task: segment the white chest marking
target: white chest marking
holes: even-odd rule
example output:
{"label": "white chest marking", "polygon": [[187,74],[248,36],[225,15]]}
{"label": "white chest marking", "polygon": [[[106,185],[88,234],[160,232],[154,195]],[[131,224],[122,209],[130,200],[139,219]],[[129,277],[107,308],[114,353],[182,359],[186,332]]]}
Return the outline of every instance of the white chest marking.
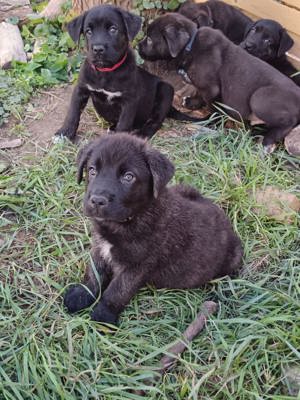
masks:
{"label": "white chest marking", "polygon": [[113,246],[111,243],[106,240],[98,233],[99,234],[95,234],[94,239],[94,244],[96,247],[98,252],[105,262],[110,263],[112,262],[112,257],[111,250]]}
{"label": "white chest marking", "polygon": [[119,91],[115,92],[111,92],[104,89],[100,89],[94,88],[91,86],[87,84],[87,88],[91,91],[102,93],[106,95],[107,96],[107,100],[110,102],[113,98],[120,97],[122,96],[122,92]]}
{"label": "white chest marking", "polygon": [[100,253],[103,259],[108,263],[110,263],[112,260],[112,256],[111,252],[112,244],[107,241],[103,239],[102,239],[99,247]]}

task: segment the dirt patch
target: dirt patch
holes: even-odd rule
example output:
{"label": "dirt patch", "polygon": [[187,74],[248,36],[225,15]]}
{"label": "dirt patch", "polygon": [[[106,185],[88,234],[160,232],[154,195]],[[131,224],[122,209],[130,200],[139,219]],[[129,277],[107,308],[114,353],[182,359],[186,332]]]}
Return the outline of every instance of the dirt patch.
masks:
{"label": "dirt patch", "polygon": [[[61,126],[67,112],[72,92],[72,85],[67,85],[44,91],[40,91],[38,95],[32,98],[30,102],[25,107],[24,118],[20,120],[16,118],[11,118],[9,122],[0,129],[1,133],[0,135],[1,139],[14,139],[17,137],[22,139],[23,143],[21,147],[14,149],[6,150],[5,154],[15,162],[16,160],[26,163],[34,163],[38,156],[46,152],[53,143],[53,137],[55,133]],[[95,115],[92,105],[88,105],[82,116],[79,129],[79,132],[88,132],[92,135],[102,134],[105,130]]]}
{"label": "dirt patch", "polygon": [[[49,148],[53,143],[53,138],[55,133],[61,126],[67,112],[72,92],[72,85],[66,85],[47,90],[41,91],[26,105],[23,119],[11,118],[7,124],[0,128],[0,138],[10,140],[18,138],[22,139],[22,145],[17,148],[6,150],[2,153],[2,158],[9,159],[11,163],[33,164],[38,161],[41,156],[47,152]],[[79,129],[78,143],[84,136],[91,138],[106,132],[107,126],[104,121],[98,118],[91,103],[88,103],[88,105],[82,114]],[[186,123],[180,123],[170,120],[166,120],[163,129],[160,130],[158,134],[165,137],[188,136],[195,133],[195,125]],[[187,112],[189,110],[182,109],[178,103],[178,99],[175,98],[174,105],[183,112]],[[201,117],[204,115],[193,113],[197,117]]]}

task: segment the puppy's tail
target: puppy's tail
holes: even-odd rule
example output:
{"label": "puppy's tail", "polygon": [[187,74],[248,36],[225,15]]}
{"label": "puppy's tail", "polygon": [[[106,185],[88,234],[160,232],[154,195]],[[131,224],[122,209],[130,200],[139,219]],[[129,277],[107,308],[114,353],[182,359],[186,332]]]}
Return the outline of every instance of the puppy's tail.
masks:
{"label": "puppy's tail", "polygon": [[206,121],[210,118],[210,115],[207,116],[202,118],[198,118],[187,115],[179,111],[172,106],[170,110],[167,115],[167,117],[174,119],[174,120],[183,121],[197,122]]}

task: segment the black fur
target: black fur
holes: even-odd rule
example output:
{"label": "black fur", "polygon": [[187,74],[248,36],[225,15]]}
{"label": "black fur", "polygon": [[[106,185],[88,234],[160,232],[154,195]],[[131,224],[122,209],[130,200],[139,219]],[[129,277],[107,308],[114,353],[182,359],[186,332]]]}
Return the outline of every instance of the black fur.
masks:
{"label": "black fur", "polygon": [[[106,5],[93,8],[71,21],[68,25],[68,30],[73,40],[78,43],[81,35],[85,35],[87,51],[87,57],[81,68],[78,83],[74,89],[69,110],[63,125],[56,134],[74,140],[78,127],[81,113],[85,107],[90,96],[98,114],[111,124],[111,130],[128,132],[132,132],[141,137],[150,138],[161,126],[164,120],[172,110],[172,103],[174,91],[172,86],[137,66],[133,52],[130,48],[129,43],[139,31],[141,24],[141,18],[117,7]],[[110,68],[120,62],[127,55],[123,64],[113,71],[109,72],[98,71],[94,68]],[[189,117],[178,112],[171,115],[182,119],[197,121],[197,119]]]}
{"label": "black fur", "polygon": [[180,6],[178,12],[188,18],[195,22],[198,28],[206,26],[221,30],[226,37],[236,44],[240,44],[244,37],[246,31],[253,21],[236,8],[219,0],[211,0],[201,3],[196,3],[192,0],[188,0]]}
{"label": "black fur", "polygon": [[[266,147],[266,151],[270,151],[275,143],[283,139],[300,121],[300,89],[289,79],[269,65],[247,53],[240,47],[235,45],[219,31],[208,27],[204,27],[199,29],[190,52],[186,52],[186,46],[192,36],[197,30],[196,24],[177,12],[159,17],[149,25],[146,37],[139,45],[139,50],[142,57],[149,60],[168,59],[173,59],[177,62],[178,68],[183,68],[191,81],[196,87],[205,103],[209,105],[216,101],[220,102],[230,107],[234,112],[227,110],[236,119],[243,119],[266,124],[267,131],[264,135],[263,143]],[[182,44],[180,40],[174,43],[171,51],[165,38],[172,29],[182,36],[184,31],[188,34]],[[176,52],[177,56],[173,57]]]}
{"label": "black fur", "polygon": [[[93,320],[110,323],[116,323],[119,315],[131,299],[141,287],[150,284],[158,288],[197,288],[217,277],[235,273],[241,263],[242,249],[240,242],[223,211],[209,200],[202,197],[198,191],[191,187],[180,185],[167,188],[167,184],[173,176],[174,166],[165,156],[140,139],[129,135],[118,134],[106,136],[93,142],[83,149],[78,156],[78,178],[80,182],[85,170],[87,184],[83,210],[93,223],[92,240],[92,256],[94,264],[101,278],[101,298],[94,308],[91,316]],[[80,285],[67,291],[64,301],[70,313],[91,305],[95,301],[86,289]],[[97,298],[100,290],[93,268],[89,266],[86,271],[83,283]]]}
{"label": "black fur", "polygon": [[253,23],[246,32],[243,42],[241,43],[241,47],[254,56],[259,58],[268,63],[285,75],[289,77],[300,87],[300,72],[289,62],[285,53],[290,50],[294,43],[294,41],[283,27],[277,21],[266,19],[262,19]]}

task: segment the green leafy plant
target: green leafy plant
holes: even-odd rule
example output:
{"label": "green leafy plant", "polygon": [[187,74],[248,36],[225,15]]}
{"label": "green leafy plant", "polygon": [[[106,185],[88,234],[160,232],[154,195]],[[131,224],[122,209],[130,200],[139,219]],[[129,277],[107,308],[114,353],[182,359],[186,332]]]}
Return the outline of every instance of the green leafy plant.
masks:
{"label": "green leafy plant", "polygon": [[[42,19],[33,19],[22,28],[22,35],[25,46],[25,51],[32,56],[28,63],[12,62],[12,69],[7,71],[0,70],[0,126],[12,112],[14,114],[19,114],[22,103],[26,102],[36,89],[74,80],[78,71],[82,56],[79,54],[69,55],[75,46],[69,35],[63,29],[65,18],[60,16],[56,21],[45,21]],[[33,54],[34,45],[38,41],[40,49],[37,53]]]}

